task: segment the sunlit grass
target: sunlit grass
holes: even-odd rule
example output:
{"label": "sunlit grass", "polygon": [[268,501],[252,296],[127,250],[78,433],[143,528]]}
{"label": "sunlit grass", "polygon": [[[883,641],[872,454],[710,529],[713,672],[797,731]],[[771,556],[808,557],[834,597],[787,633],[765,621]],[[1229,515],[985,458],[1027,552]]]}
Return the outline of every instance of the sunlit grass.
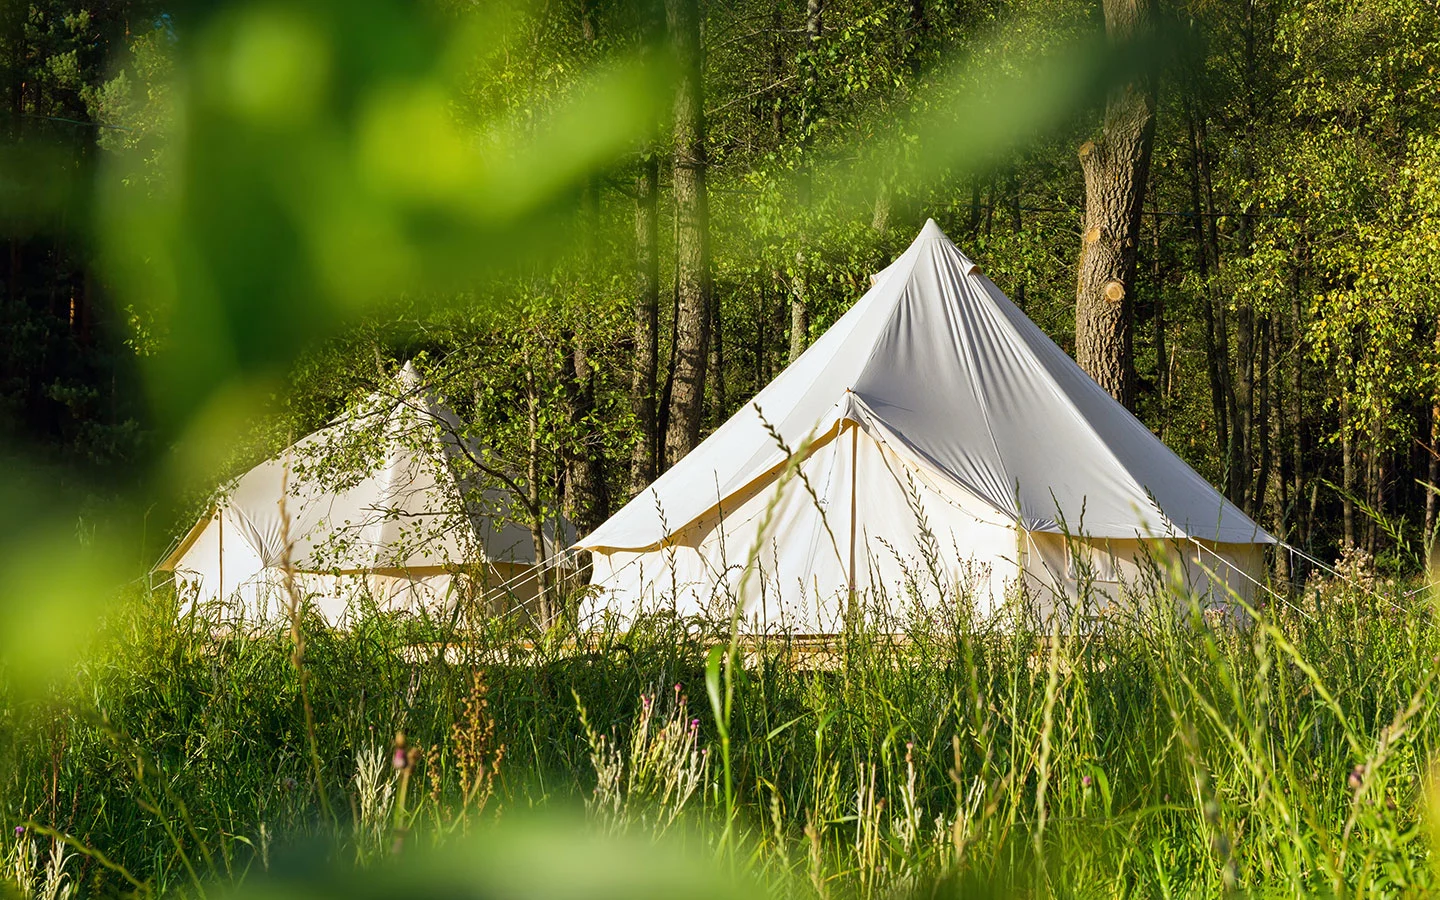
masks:
{"label": "sunlit grass", "polygon": [[[683,852],[707,861],[697,877],[666,888],[694,894],[717,872],[745,869],[774,894],[873,897],[970,884],[1029,895],[1212,895],[1241,887],[1289,894],[1416,891],[1433,884],[1421,813],[1438,730],[1430,697],[1439,641],[1425,602],[1385,584],[1371,589],[1333,582],[1245,629],[1212,631],[1200,621],[1142,632],[1118,623],[1103,633],[1070,637],[968,623],[954,610],[902,635],[869,628],[842,635],[822,658],[787,637],[745,642],[729,720],[736,819],[727,830],[724,773],[718,765],[717,722],[706,701],[706,653],[725,642],[725,624],[653,619],[628,633],[536,644],[495,629],[451,635],[421,623],[369,618],[347,633],[307,621],[307,653],[324,785],[336,812],[325,817],[309,765],[295,669],[285,635],[211,635],[201,622],[175,620],[167,591],[136,593],[109,620],[107,649],[44,700],[8,701],[3,710],[5,851],[11,881],[25,868],[38,892],[55,833],[68,835],[66,874],[90,891],[127,889],[126,873],[153,891],[190,891],[402,864],[424,886],[414,861],[434,852],[454,864],[539,810],[567,810],[566,818],[536,826],[557,846],[619,836],[618,855],[661,841],[633,863],[645,870]],[[556,872],[511,872],[493,858],[486,878],[515,879],[516,890],[540,892]],[[554,866],[567,872],[584,861],[560,856]],[[450,653],[414,653],[440,639]]]}

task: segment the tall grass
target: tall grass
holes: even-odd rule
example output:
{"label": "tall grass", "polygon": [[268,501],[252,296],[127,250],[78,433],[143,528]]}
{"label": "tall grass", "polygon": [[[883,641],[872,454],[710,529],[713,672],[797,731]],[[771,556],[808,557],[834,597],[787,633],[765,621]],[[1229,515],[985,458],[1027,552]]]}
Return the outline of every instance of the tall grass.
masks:
{"label": "tall grass", "polygon": [[[729,623],[654,617],[621,634],[529,644],[502,622],[452,635],[427,624],[368,615],[345,633],[302,621],[319,780],[314,775],[294,645],[287,634],[215,634],[201,621],[177,618],[172,594],[141,590],[115,607],[103,645],[45,701],[0,702],[1,876],[24,894],[204,892],[285,872],[297,856],[364,871],[500,828],[537,808],[582,810],[590,830],[684,849],[750,874],[772,894],[869,897],[979,889],[1035,896],[1199,896],[1244,891],[1298,895],[1427,892],[1436,882],[1421,814],[1440,729],[1432,699],[1440,638],[1423,594],[1376,581],[1351,559],[1348,581],[1323,581],[1242,626],[1168,615],[1076,635],[975,621],[962,597],[901,633],[854,627],[824,650],[783,637],[742,642],[729,673],[733,701],[720,721],[708,701],[718,676],[711,648],[727,645]],[[729,775],[719,763],[720,726],[729,737]],[[323,813],[321,789],[333,799],[333,816]]]}

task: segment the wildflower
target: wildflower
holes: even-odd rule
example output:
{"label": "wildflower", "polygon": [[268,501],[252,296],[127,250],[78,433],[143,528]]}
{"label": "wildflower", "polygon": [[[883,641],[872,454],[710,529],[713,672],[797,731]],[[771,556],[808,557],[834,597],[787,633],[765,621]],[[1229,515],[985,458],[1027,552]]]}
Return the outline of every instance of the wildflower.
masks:
{"label": "wildflower", "polygon": [[17,825],[14,830],[14,833],[17,838],[23,836],[26,828],[22,825]]}
{"label": "wildflower", "polygon": [[1082,777],[1081,781],[1082,787],[1088,790],[1093,785],[1093,777],[1087,774]]}
{"label": "wildflower", "polygon": [[1362,786],[1366,770],[1364,764],[1357,764],[1351,771],[1347,777],[1347,781],[1352,790],[1358,791]]}
{"label": "wildflower", "polygon": [[392,766],[397,771],[407,769],[409,762],[409,756],[406,738],[403,732],[398,732],[395,739],[394,751],[392,758]]}

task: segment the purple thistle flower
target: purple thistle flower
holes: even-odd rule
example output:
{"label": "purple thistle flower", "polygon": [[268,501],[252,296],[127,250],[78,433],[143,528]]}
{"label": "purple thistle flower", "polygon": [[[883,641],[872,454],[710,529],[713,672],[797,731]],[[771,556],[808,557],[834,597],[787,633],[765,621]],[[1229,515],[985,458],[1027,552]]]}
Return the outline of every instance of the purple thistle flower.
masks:
{"label": "purple thistle flower", "polygon": [[406,748],[396,746],[392,760],[392,765],[394,769],[399,770],[406,768],[408,762]]}
{"label": "purple thistle flower", "polygon": [[22,825],[16,825],[14,831],[15,837],[21,837],[25,832],[25,827]]}
{"label": "purple thistle flower", "polygon": [[1082,777],[1081,781],[1082,787],[1087,789],[1091,787],[1093,783],[1092,776],[1087,774]]}

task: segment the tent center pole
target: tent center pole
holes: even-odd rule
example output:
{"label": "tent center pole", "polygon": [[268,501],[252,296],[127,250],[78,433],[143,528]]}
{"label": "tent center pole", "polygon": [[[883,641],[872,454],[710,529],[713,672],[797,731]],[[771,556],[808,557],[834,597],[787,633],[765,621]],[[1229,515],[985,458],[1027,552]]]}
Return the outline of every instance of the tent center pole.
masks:
{"label": "tent center pole", "polygon": [[850,428],[852,440],[851,445],[850,513],[849,534],[848,583],[852,609],[854,605],[856,588],[855,559],[855,551],[857,516],[856,488],[857,482],[858,456],[858,427],[852,422]]}

